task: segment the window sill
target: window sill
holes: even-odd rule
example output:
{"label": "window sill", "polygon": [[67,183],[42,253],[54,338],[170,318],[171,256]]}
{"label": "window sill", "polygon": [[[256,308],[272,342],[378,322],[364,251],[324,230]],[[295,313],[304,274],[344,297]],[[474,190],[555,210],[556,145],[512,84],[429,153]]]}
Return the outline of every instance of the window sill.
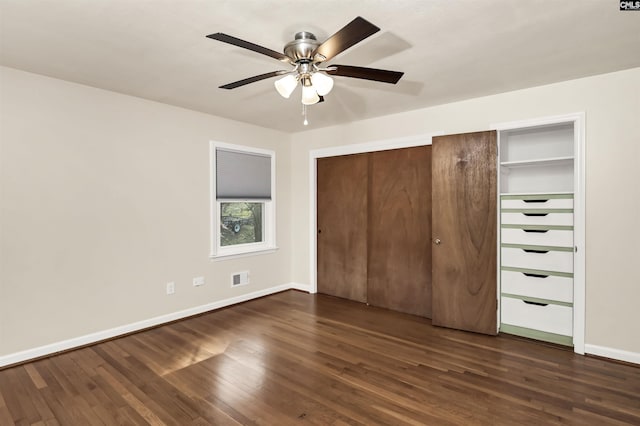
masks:
{"label": "window sill", "polygon": [[234,253],[224,254],[211,254],[209,257],[211,261],[220,261],[246,257],[258,255],[262,255],[274,253],[278,250],[278,247],[268,247],[270,248],[259,249],[247,252]]}

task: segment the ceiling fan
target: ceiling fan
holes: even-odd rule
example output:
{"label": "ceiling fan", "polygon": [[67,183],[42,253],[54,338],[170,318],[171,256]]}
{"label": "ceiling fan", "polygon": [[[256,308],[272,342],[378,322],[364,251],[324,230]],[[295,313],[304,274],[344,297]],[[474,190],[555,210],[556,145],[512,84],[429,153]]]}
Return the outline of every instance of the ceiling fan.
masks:
{"label": "ceiling fan", "polygon": [[330,65],[325,67],[324,64],[340,53],[379,31],[379,28],[361,17],[357,17],[322,43],[318,42],[316,38],[312,33],[303,31],[295,34],[294,40],[286,44],[282,53],[264,47],[223,33],[216,33],[208,35],[206,37],[250,50],[277,59],[294,67],[289,70],[280,70],[258,75],[220,86],[223,89],[233,89],[272,77],[283,76],[275,82],[276,89],[281,96],[289,98],[299,83],[302,87],[302,97],[303,111],[306,115],[306,106],[322,102],[333,86],[333,81],[329,75],[356,78],[395,84],[400,80],[404,73],[400,72],[363,67],[343,65]]}

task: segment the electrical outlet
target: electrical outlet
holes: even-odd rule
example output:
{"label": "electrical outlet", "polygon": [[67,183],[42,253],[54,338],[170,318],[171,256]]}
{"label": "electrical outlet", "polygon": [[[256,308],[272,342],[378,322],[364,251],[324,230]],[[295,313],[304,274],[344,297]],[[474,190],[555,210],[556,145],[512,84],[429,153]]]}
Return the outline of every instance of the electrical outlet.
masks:
{"label": "electrical outlet", "polygon": [[205,278],[202,276],[198,277],[194,277],[193,280],[193,286],[201,286],[205,284]]}
{"label": "electrical outlet", "polygon": [[175,283],[173,282],[168,282],[166,285],[166,293],[167,295],[171,295],[175,293]]}

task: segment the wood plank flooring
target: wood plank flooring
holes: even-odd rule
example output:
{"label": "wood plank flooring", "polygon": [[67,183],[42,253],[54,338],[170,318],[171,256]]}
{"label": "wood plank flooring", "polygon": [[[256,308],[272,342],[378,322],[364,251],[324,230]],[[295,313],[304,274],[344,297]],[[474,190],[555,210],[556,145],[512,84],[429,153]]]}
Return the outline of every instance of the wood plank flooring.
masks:
{"label": "wood plank flooring", "polygon": [[463,425],[486,424],[490,425],[555,424],[605,425],[640,424],[640,368],[573,354],[568,350],[504,336],[493,337],[433,327],[427,319],[388,311],[333,297],[288,291],[100,344],[0,371],[0,425],[292,425]]}

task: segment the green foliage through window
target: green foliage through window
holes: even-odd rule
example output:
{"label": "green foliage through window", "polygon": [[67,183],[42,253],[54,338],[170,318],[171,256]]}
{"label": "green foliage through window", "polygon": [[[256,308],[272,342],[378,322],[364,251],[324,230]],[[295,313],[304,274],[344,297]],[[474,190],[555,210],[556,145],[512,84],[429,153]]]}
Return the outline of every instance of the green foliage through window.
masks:
{"label": "green foliage through window", "polygon": [[229,246],[241,244],[263,242],[263,229],[264,203],[260,202],[222,202],[220,205],[220,246]]}

